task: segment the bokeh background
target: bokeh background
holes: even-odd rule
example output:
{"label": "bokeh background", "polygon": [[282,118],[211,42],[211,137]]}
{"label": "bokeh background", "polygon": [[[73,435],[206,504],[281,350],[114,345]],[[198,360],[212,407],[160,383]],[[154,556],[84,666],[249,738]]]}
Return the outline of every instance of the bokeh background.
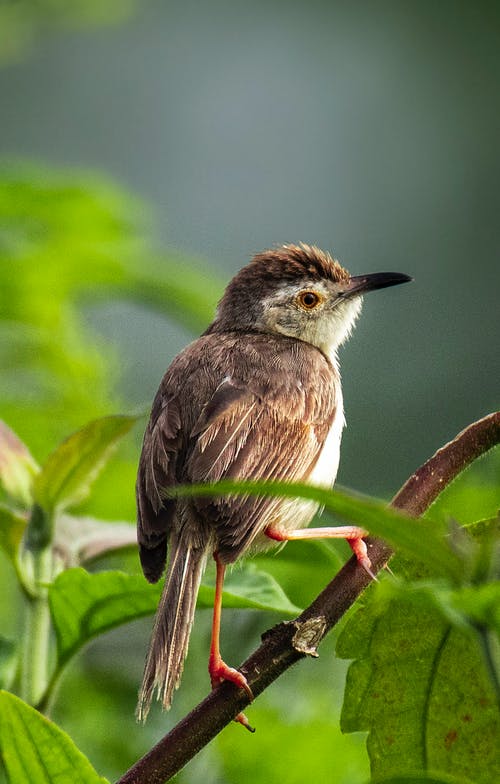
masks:
{"label": "bokeh background", "polygon": [[[275,243],[305,241],[330,250],[354,273],[397,270],[414,276],[414,284],[368,296],[354,337],[340,352],[347,420],[338,482],[363,492],[389,498],[418,464],[470,422],[498,407],[500,379],[500,150],[500,5],[492,1],[288,2],[273,0],[251,2],[123,2],[37,3],[0,1],[0,151],[4,164],[1,203],[2,302],[0,412],[43,459],[61,436],[93,414],[147,408],[168,362],[208,321],[224,284],[252,254]],[[261,744],[231,727],[178,778],[187,782],[299,781],[327,773],[319,751],[327,741],[339,763],[331,782],[361,782],[368,775],[360,738],[341,738],[337,725],[344,665],[332,666],[332,642],[319,663],[295,670],[251,711]],[[54,714],[105,776],[116,776],[204,692],[208,620],[201,615],[182,687],[170,716],[155,715],[146,730],[134,726],[132,712],[150,623],[137,624],[94,645],[68,673]],[[101,484],[92,510],[112,519],[133,519],[133,480],[141,428]],[[273,619],[244,613],[229,615],[233,638],[225,643],[227,658],[241,658]],[[55,382],[50,390],[34,363],[33,347],[42,344]],[[85,709],[85,699],[117,713],[104,730]],[[284,743],[288,752],[276,754],[276,742]],[[118,499],[113,493],[113,482],[121,481]],[[133,555],[124,567],[137,569]]]}

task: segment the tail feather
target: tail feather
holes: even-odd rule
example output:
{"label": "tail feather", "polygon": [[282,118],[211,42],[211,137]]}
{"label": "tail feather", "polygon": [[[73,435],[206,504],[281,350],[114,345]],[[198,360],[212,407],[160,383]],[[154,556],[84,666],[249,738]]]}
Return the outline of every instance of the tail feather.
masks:
{"label": "tail feather", "polygon": [[195,547],[190,543],[170,541],[171,555],[162,596],[158,607],[145,666],[136,712],[137,719],[144,722],[147,717],[155,691],[164,708],[169,709],[173,694],[180,681],[187,652],[199,587],[207,559],[207,549]]}

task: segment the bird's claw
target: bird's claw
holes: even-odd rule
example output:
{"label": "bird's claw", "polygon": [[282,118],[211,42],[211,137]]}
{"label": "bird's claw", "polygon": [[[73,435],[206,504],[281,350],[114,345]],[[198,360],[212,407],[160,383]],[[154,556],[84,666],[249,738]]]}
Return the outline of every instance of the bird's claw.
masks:
{"label": "bird's claw", "polygon": [[[250,701],[253,701],[254,696],[252,691],[245,676],[235,668],[228,666],[221,658],[219,660],[210,664],[210,676],[212,688],[216,688],[221,683],[226,680],[231,682],[245,691]],[[256,730],[251,726],[245,713],[241,712],[235,717],[234,721],[239,723],[249,731],[253,733]]]}
{"label": "bird's claw", "polygon": [[251,726],[245,714],[246,713],[241,712],[235,717],[234,721],[241,724],[244,727],[250,732],[253,733],[255,732],[255,728]]}
{"label": "bird's claw", "polygon": [[252,691],[245,676],[236,669],[227,665],[224,661],[220,660],[220,661],[211,665],[210,674],[212,688],[214,688],[225,680],[229,681],[245,691],[250,701],[253,701],[254,696]]}
{"label": "bird's claw", "polygon": [[371,568],[372,565],[367,553],[367,547],[363,538],[359,537],[355,537],[347,540],[358,562],[362,567],[375,582],[377,578]]}

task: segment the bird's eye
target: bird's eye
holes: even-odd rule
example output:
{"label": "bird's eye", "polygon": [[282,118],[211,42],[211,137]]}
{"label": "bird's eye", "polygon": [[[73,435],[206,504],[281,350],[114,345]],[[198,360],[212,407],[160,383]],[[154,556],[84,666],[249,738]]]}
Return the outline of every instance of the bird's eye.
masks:
{"label": "bird's eye", "polygon": [[321,296],[315,291],[306,290],[299,293],[297,297],[297,301],[299,305],[303,308],[307,310],[312,310],[318,306],[322,300]]}

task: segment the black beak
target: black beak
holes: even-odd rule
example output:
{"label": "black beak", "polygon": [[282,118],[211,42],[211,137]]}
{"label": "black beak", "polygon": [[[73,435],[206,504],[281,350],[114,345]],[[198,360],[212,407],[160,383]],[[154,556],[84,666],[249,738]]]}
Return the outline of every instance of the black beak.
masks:
{"label": "black beak", "polygon": [[352,296],[364,294],[366,292],[401,284],[412,281],[413,277],[400,273],[388,272],[386,273],[374,273],[365,275],[351,276],[348,284],[341,293],[341,296],[348,298]]}

